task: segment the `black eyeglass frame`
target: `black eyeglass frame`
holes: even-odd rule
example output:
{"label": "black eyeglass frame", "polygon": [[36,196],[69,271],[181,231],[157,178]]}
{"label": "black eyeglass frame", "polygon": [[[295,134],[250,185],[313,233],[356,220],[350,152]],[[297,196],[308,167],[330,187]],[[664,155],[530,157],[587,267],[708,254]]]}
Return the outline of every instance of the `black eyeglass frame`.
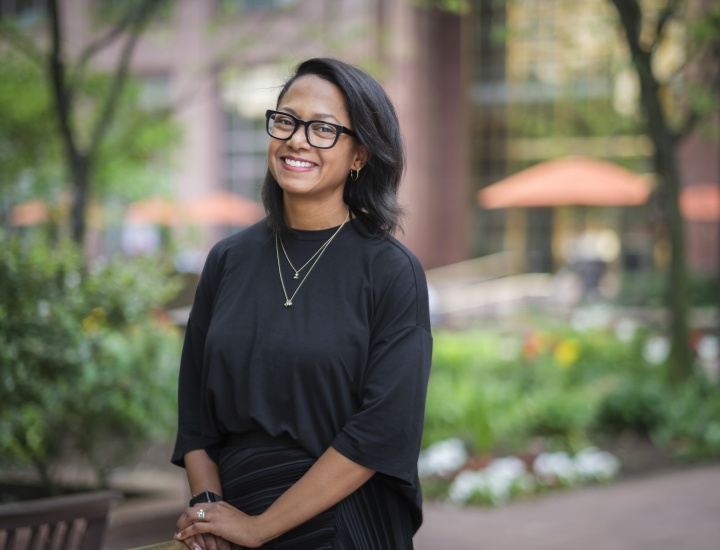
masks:
{"label": "black eyeglass frame", "polygon": [[[309,145],[315,148],[322,149],[329,149],[335,146],[340,138],[341,134],[346,134],[356,138],[358,136],[355,132],[341,125],[322,120],[304,120],[285,112],[273,110],[267,110],[265,114],[266,120],[266,131],[270,137],[283,141],[287,141],[291,139],[301,125],[305,128],[306,139]],[[334,127],[337,131],[335,139],[331,145],[325,147],[314,145],[311,141],[309,133],[310,125],[314,123],[320,123]],[[280,138],[275,136],[270,133],[270,120],[272,116],[278,114],[286,116],[295,121],[295,127],[288,137],[284,138]]]}

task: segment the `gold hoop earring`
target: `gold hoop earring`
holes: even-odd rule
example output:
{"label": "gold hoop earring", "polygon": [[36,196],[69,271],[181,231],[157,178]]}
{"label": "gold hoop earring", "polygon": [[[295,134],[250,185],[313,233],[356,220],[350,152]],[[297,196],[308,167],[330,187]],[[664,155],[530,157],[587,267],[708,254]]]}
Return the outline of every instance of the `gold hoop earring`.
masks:
{"label": "gold hoop earring", "polygon": [[[350,176],[353,181],[357,181],[359,177],[360,169],[356,169],[356,170],[351,169],[350,172]],[[354,174],[352,173],[355,172]]]}

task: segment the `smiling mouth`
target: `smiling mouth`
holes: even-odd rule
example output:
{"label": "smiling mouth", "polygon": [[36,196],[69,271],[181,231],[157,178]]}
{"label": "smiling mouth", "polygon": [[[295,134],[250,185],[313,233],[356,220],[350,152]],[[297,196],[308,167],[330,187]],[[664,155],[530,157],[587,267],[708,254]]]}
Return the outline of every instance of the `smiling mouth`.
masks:
{"label": "smiling mouth", "polygon": [[293,167],[309,168],[312,167],[317,166],[316,164],[311,162],[292,159],[285,157],[282,159],[283,163]]}

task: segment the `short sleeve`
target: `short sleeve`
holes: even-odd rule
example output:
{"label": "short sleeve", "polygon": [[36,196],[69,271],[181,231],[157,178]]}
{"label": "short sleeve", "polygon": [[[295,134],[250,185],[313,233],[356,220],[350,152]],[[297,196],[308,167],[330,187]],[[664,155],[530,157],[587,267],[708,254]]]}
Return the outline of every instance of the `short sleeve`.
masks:
{"label": "short sleeve", "polygon": [[178,466],[184,466],[184,455],[189,451],[207,447],[210,442],[203,435],[203,422],[202,375],[206,336],[210,321],[219,278],[222,273],[222,255],[220,246],[216,245],[209,254],[197,287],[186,330],[181,357],[178,387],[178,428],[175,446],[171,461]]}
{"label": "short sleeve", "polygon": [[369,357],[362,384],[360,408],[351,417],[332,443],[335,449],[348,458],[371,469],[409,484],[415,483],[417,463],[422,437],[425,401],[432,354],[432,340],[430,332],[427,289],[424,273],[419,263],[409,252],[396,245],[393,253],[377,259],[373,268],[373,284],[374,306]]}

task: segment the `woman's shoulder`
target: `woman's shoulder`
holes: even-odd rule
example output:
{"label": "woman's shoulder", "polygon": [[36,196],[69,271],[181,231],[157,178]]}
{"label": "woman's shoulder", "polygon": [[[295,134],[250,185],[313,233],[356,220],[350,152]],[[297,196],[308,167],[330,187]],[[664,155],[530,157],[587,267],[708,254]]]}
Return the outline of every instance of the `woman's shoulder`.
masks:
{"label": "woman's shoulder", "polygon": [[237,259],[245,256],[253,250],[256,250],[265,244],[270,237],[270,233],[265,219],[222,239],[213,245],[208,254],[205,263],[205,271],[221,272],[225,264],[230,260]]}
{"label": "woman's shoulder", "polygon": [[386,323],[389,328],[404,324],[417,326],[429,331],[428,294],[425,272],[418,258],[402,243],[394,237],[387,235],[384,239],[373,241],[370,245],[373,250],[372,256],[371,283],[376,308],[375,313],[380,324]]}
{"label": "woman's shoulder", "polygon": [[390,264],[414,271],[424,272],[422,266],[416,255],[394,236],[381,232],[373,232],[369,229],[367,224],[362,221],[356,225],[356,233],[363,242],[364,246],[373,257],[374,261],[373,263],[381,267],[386,267]]}
{"label": "woman's shoulder", "polygon": [[373,264],[375,271],[403,273],[414,278],[420,278],[424,280],[424,270],[421,263],[414,253],[407,248],[403,243],[393,236],[386,236],[382,239],[375,239],[369,243],[373,257]]}
{"label": "woman's shoulder", "polygon": [[233,252],[245,250],[252,247],[264,244],[270,236],[270,233],[265,218],[251,226],[245,228],[224,238],[219,241],[211,248],[210,255],[217,256],[224,256]]}

